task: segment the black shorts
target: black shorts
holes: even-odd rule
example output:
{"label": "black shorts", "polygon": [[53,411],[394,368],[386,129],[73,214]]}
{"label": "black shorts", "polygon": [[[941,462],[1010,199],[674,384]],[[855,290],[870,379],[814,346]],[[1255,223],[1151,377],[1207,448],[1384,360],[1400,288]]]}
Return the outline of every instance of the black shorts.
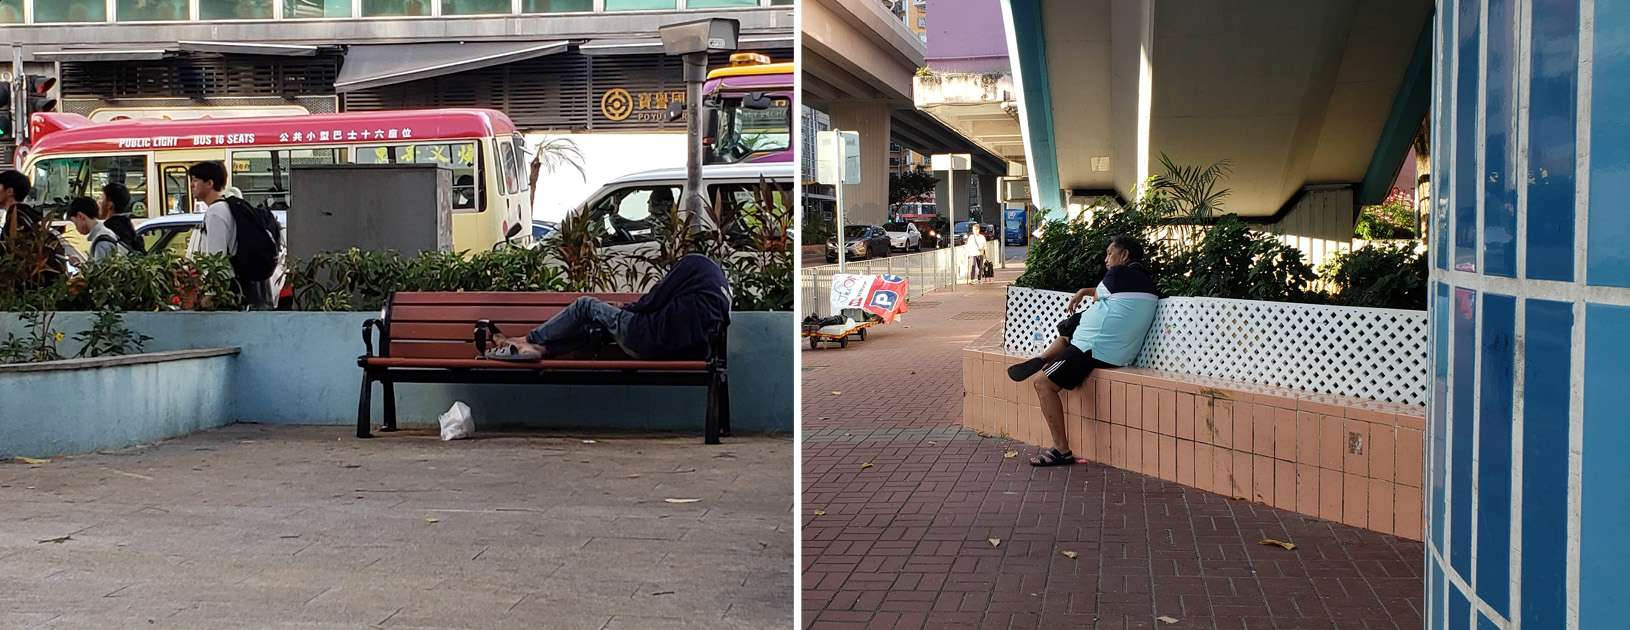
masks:
{"label": "black shorts", "polygon": [[1105,367],[1121,367],[1093,358],[1091,353],[1082,351],[1071,344],[1065,348],[1066,357],[1062,360],[1046,365],[1043,369],[1043,373],[1056,385],[1063,389],[1072,390],[1084,382],[1094,369]]}

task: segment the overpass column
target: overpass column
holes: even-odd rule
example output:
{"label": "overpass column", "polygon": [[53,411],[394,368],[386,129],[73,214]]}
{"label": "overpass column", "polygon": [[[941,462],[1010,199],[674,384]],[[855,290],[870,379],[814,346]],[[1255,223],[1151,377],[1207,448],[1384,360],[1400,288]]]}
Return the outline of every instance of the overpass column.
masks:
{"label": "overpass column", "polygon": [[883,223],[887,218],[889,144],[891,135],[891,110],[886,102],[849,101],[833,103],[828,107],[832,128],[859,132],[861,153],[861,183],[845,187],[845,220],[850,224],[870,225]]}
{"label": "overpass column", "polygon": [[1625,627],[1625,608],[1630,605],[1630,502],[1625,499],[1630,477],[1630,286],[1630,214],[1623,205],[1630,183],[1630,59],[1622,34],[1630,31],[1630,4],[1619,2],[1564,2],[1540,6],[1462,0],[1441,2],[1435,19],[1436,45],[1431,133],[1432,267],[1429,286],[1431,390],[1426,437],[1426,628],[1497,628],[1584,630]]}

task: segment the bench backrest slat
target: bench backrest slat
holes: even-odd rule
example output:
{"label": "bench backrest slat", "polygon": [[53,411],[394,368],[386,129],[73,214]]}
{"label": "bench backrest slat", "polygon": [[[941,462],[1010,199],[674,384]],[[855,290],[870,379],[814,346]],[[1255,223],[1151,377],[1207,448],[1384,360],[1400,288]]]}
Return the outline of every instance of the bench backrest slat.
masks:
{"label": "bench backrest slat", "polygon": [[400,292],[393,296],[387,312],[388,324],[383,354],[391,357],[453,359],[473,358],[476,353],[472,341],[474,322],[488,319],[507,335],[522,336],[559,312],[581,296],[592,296],[618,306],[636,301],[641,294],[621,293],[519,293],[497,292]]}

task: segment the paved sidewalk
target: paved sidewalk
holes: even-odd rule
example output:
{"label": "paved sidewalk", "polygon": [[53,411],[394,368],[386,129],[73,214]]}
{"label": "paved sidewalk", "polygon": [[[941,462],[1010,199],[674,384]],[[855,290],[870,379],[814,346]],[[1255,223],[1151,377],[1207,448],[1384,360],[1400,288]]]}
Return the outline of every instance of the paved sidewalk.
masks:
{"label": "paved sidewalk", "polygon": [[407,431],[371,440],[352,439],[349,428],[236,425],[141,449],[66,458],[42,465],[0,462],[0,628],[772,628],[792,625],[791,440],[771,437],[736,437],[723,446],[701,447],[699,437],[488,432],[473,440],[442,443],[432,431]]}
{"label": "paved sidewalk", "polygon": [[[932,293],[917,299],[905,323],[875,328],[870,340],[839,350],[803,351],[803,622],[807,628],[1137,628],[1420,629],[1422,545],[1184,487],[1095,463],[1036,470],[1024,462],[1033,448],[961,429],[960,347],[1001,323],[976,314],[1002,311],[1003,293],[998,285]],[[1256,544],[1265,537],[1295,542],[1296,550]]]}

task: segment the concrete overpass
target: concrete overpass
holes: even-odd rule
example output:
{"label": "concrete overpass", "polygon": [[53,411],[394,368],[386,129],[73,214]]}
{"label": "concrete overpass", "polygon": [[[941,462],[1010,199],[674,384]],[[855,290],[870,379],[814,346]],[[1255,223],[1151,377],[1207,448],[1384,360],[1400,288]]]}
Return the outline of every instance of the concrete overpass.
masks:
{"label": "concrete overpass", "polygon": [[805,104],[830,114],[833,128],[860,131],[862,152],[862,183],[846,189],[846,218],[849,223],[880,223],[887,217],[888,147],[891,141],[920,153],[969,153],[974,155],[974,174],[982,179],[980,189],[987,208],[995,207],[996,178],[1007,173],[1006,163],[1000,156],[961,135],[954,129],[915,107],[913,96],[913,77],[924,64],[924,45],[877,0],[807,0],[801,3],[803,98]]}
{"label": "concrete overpass", "polygon": [[1228,158],[1234,165],[1225,208],[1289,234],[1348,241],[1359,204],[1376,203],[1387,193],[1430,106],[1431,0],[1266,0],[1218,2],[1163,0],[1002,0],[1035,205],[1057,211],[1109,192],[1131,199],[1141,181],[1162,171],[1159,160],[1163,153],[1180,165],[1201,165]]}

